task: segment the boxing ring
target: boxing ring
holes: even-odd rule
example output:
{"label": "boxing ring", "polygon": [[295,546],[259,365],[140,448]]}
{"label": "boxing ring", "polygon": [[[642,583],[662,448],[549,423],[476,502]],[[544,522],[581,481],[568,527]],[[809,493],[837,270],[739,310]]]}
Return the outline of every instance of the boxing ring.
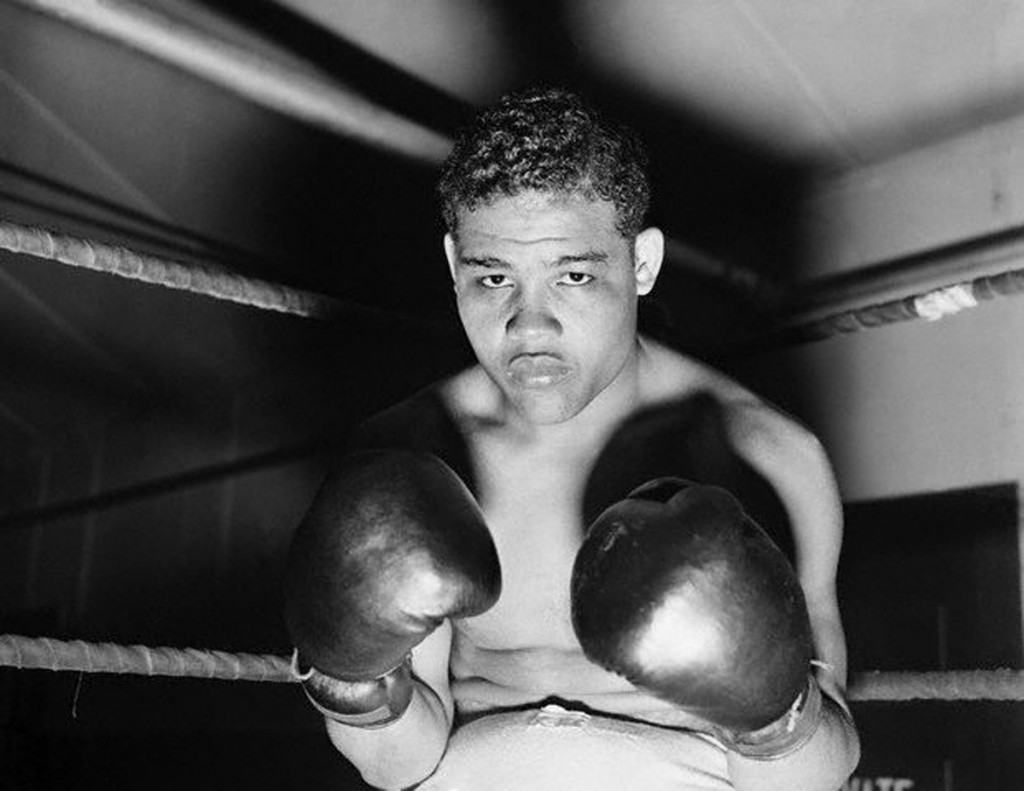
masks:
{"label": "boxing ring", "polygon": [[[347,308],[373,311],[373,308],[240,275],[213,264],[184,263],[36,227],[0,221],[0,249],[32,257],[268,310],[325,321]],[[0,634],[0,666],[26,670],[200,678],[215,680],[286,683],[296,682],[287,657],[187,648],[153,647]],[[807,312],[794,312],[771,336],[772,342],[805,343],[897,322],[920,319],[932,322],[977,306],[981,302],[1024,292],[1024,269],[1011,269],[953,282],[886,301],[828,309],[820,305],[809,319]],[[1024,670],[996,669],[965,671],[906,672],[867,671],[853,674],[848,691],[850,701],[1024,701]],[[11,514],[0,518],[0,526],[11,526],[44,518],[63,509],[58,505],[40,513]],[[92,503],[95,508],[108,503]]]}
{"label": "boxing ring", "polygon": [[[450,141],[375,107],[350,92],[252,57],[221,42],[189,33],[148,12],[65,0],[19,0],[20,4],[122,42],[255,101],[335,133],[421,161],[437,163],[443,156]],[[913,269],[941,282],[917,290],[898,278],[876,283],[874,290],[839,289],[814,296],[808,304],[794,307],[775,330],[753,345],[765,348],[783,343],[806,343],[903,321],[936,321],[987,301],[1024,293],[1024,269],[1006,269],[1006,260],[1019,260],[1024,247],[1024,230],[1015,229],[934,252],[927,261],[907,260],[889,271]],[[384,313],[373,307],[241,276],[225,267],[176,261],[37,227],[0,221],[0,250],[304,318],[328,320],[345,311]],[[0,634],[0,666],[24,670],[200,678],[215,680],[294,683],[288,657],[184,648],[123,645]],[[850,701],[1024,701],[1024,671],[1006,669],[933,672],[863,672],[853,674],[847,695]],[[13,526],[47,516],[38,512],[0,516],[0,526]],[[896,298],[871,298],[884,293],[902,292]],[[696,261],[675,261],[694,270]]]}

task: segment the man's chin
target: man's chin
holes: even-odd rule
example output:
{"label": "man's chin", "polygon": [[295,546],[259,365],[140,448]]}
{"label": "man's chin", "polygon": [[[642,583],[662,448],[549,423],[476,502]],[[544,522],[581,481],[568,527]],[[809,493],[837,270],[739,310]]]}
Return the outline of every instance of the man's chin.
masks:
{"label": "man's chin", "polygon": [[524,421],[533,425],[554,425],[566,422],[577,415],[582,410],[582,406],[575,398],[566,397],[566,393],[529,391],[525,393],[521,392],[511,394],[510,400],[514,410]]}

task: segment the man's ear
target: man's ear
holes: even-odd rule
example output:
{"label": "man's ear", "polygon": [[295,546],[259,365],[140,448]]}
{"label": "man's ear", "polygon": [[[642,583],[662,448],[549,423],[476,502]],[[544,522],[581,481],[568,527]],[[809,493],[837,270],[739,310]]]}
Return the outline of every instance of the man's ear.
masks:
{"label": "man's ear", "polygon": [[444,248],[451,277],[454,283],[456,277],[456,270],[457,258],[456,245],[451,233],[446,233],[444,237]]}
{"label": "man's ear", "polygon": [[664,237],[660,229],[652,227],[644,230],[637,234],[634,244],[634,271],[637,287],[637,293],[641,296],[648,294],[653,288],[659,274],[664,254]]}

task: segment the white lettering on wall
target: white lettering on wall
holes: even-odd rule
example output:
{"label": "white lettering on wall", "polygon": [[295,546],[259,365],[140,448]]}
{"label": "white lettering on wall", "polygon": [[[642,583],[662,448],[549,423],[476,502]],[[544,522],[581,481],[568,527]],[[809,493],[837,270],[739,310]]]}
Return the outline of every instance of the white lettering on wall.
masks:
{"label": "white lettering on wall", "polygon": [[915,785],[914,781],[909,778],[883,777],[852,777],[842,786],[842,791],[912,791]]}

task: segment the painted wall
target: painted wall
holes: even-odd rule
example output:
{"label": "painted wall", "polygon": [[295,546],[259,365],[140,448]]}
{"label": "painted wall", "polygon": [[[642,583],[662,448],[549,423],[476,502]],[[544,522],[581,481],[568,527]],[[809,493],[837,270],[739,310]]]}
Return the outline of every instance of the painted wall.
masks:
{"label": "painted wall", "polygon": [[805,389],[806,415],[832,455],[845,500],[860,500],[1021,479],[1024,462],[1024,299],[1010,297],[995,300],[935,322],[911,321],[863,331],[776,353],[759,361],[766,368],[781,366],[793,370]]}
{"label": "painted wall", "polygon": [[[933,322],[918,320],[887,325],[776,352],[757,361],[762,370],[787,369],[798,379],[802,413],[817,431],[831,455],[846,503],[892,502],[1000,483],[1019,484],[1024,472],[1024,297],[1003,297]],[[824,179],[808,208],[809,276],[845,275],[901,256],[1012,228],[1024,222],[1024,119],[1017,119],[923,150]],[[879,532],[903,559],[856,569],[863,576],[879,565],[890,572],[866,576],[876,595],[852,601],[841,584],[842,607],[848,616],[851,658],[859,652],[854,626],[866,619],[883,655],[899,669],[943,669],[942,660],[925,668],[913,664],[914,654],[929,651],[925,635],[934,620],[939,643],[967,643],[967,654],[997,641],[990,613],[1020,613],[1021,584],[1011,561],[995,587],[996,565],[1010,558],[1003,543],[1001,553],[979,562],[995,526],[960,515],[945,533],[950,561],[931,577],[921,559],[943,551],[943,540],[928,519],[870,524],[848,519],[847,542],[859,551],[844,554],[845,563],[864,563],[863,542],[869,532]],[[1024,770],[1017,748],[1024,724],[1020,707],[1009,704],[855,704],[864,750],[861,764],[846,791],[1019,787]],[[982,267],[969,264],[950,281],[936,282],[934,273],[877,298],[883,301],[991,273],[1024,267],[1024,258],[997,255]],[[1019,570],[1024,535],[1017,515],[1016,563]],[[963,614],[960,628],[946,620],[955,609]],[[964,622],[984,625],[972,637]],[[904,525],[913,541],[894,535]],[[1000,664],[1014,655],[1012,641]],[[1013,536],[1001,533],[1013,553]]]}
{"label": "painted wall", "polygon": [[[814,394],[807,400],[813,420],[834,457],[846,499],[856,500],[1021,478],[1024,461],[1024,299],[1000,298],[933,323],[918,320],[859,332],[785,352]],[[1018,118],[867,167],[822,179],[807,208],[810,256],[808,276],[830,276],[860,270],[896,257],[1011,228],[1024,222],[1024,118]],[[1009,260],[985,268],[965,270],[957,280],[1024,266],[1024,260]],[[924,283],[884,297],[890,299],[940,284]]]}
{"label": "painted wall", "polygon": [[1019,225],[1024,219],[1024,116],[1018,116],[939,143],[840,173],[823,174],[804,208],[809,254],[806,260],[807,276],[825,276],[867,268],[884,260]]}

